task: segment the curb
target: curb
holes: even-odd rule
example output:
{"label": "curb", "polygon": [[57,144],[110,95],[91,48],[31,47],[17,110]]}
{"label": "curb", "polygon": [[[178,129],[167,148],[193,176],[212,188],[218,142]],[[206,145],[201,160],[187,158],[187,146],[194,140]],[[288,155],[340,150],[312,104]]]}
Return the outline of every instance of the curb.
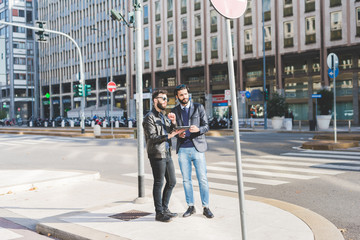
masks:
{"label": "curb", "polygon": [[303,149],[322,150],[326,150],[345,149],[354,147],[358,147],[359,146],[359,142],[353,141],[341,141],[336,143],[333,141],[315,140],[317,141],[312,141],[303,143],[302,146]]}

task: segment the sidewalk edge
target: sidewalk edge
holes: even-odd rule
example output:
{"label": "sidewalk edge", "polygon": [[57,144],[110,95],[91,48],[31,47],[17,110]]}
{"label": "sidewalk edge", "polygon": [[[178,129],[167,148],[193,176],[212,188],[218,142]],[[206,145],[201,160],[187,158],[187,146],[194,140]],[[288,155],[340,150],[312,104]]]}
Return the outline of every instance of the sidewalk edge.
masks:
{"label": "sidewalk edge", "polygon": [[332,223],[328,220],[322,216],[308,209],[286,202],[274,199],[265,198],[251,195],[246,195],[246,199],[265,203],[281,209],[290,213],[294,215],[300,219],[309,226],[312,231],[314,235],[314,240],[345,240],[339,229]]}

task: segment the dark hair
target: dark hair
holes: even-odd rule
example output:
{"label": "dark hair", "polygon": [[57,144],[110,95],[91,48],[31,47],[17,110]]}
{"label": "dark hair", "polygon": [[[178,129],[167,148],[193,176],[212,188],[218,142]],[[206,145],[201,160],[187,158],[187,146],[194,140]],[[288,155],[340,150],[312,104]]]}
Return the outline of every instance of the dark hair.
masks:
{"label": "dark hair", "polygon": [[188,91],[189,94],[189,87],[188,86],[184,84],[179,84],[181,85],[176,86],[174,90],[174,94],[176,98],[178,91],[185,89]]}
{"label": "dark hair", "polygon": [[167,94],[168,93],[167,90],[157,89],[159,90],[155,90],[152,94],[152,100],[153,100],[157,97],[158,97],[159,94]]}

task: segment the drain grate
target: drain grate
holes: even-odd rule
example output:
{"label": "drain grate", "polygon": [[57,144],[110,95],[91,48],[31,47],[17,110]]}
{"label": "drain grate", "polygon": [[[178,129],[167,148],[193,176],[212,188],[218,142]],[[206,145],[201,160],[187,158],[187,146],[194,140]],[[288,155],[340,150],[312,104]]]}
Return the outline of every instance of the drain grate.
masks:
{"label": "drain grate", "polygon": [[110,216],[109,217],[125,221],[129,221],[137,219],[151,214],[151,213],[135,210],[129,210],[129,211],[117,214]]}

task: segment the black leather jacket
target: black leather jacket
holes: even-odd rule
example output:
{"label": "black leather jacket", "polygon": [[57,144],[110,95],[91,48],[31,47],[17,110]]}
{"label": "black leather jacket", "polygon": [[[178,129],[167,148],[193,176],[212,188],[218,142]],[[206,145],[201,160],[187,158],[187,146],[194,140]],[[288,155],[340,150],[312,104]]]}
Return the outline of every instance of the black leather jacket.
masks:
{"label": "black leather jacket", "polygon": [[148,155],[148,158],[166,158],[167,156],[166,142],[168,142],[171,150],[171,139],[168,139],[168,135],[163,135],[163,128],[165,127],[167,133],[172,132],[176,126],[165,116],[165,126],[163,125],[161,117],[154,107],[145,117],[143,123],[144,130],[146,141],[146,147]]}

